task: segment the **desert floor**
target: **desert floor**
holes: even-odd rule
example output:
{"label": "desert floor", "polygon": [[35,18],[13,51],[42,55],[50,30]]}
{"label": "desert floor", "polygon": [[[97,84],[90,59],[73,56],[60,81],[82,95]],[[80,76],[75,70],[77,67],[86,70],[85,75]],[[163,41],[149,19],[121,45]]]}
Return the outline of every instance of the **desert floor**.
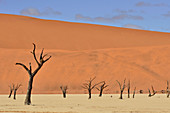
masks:
{"label": "desert floor", "polygon": [[32,105],[28,106],[24,105],[24,101],[25,95],[17,95],[17,100],[13,100],[11,97],[9,100],[8,95],[0,95],[0,112],[16,113],[170,113],[170,98],[166,98],[166,94],[158,94],[153,97],[148,98],[146,94],[137,94],[134,99],[132,98],[128,99],[125,94],[123,100],[118,99],[120,95],[116,94],[106,94],[102,96],[104,97],[99,98],[97,94],[92,95],[92,99],[90,100],[88,99],[88,95],[86,94],[68,94],[66,99],[62,98],[61,94],[56,95],[54,94],[36,94],[32,95]]}

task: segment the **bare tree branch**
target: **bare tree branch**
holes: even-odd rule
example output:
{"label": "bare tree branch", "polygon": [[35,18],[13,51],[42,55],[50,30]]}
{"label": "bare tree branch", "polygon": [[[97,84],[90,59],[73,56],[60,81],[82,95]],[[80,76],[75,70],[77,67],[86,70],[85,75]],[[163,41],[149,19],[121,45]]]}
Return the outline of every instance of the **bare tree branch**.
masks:
{"label": "bare tree branch", "polygon": [[15,88],[15,90],[18,90],[19,88],[20,86],[21,88],[22,84],[17,84]]}
{"label": "bare tree branch", "polygon": [[93,80],[97,77],[95,77],[91,79],[90,77],[90,80],[87,81],[87,83],[83,83],[83,84],[82,88],[87,89],[89,93],[89,99],[91,99],[91,90],[95,88],[95,87],[101,83],[103,82],[100,82],[96,84],[92,85]]}
{"label": "bare tree branch", "polygon": [[125,84],[126,80],[125,78],[124,81],[123,88],[122,89],[124,90],[126,86]]}
{"label": "bare tree branch", "polygon": [[66,95],[68,87],[66,86],[60,86],[61,91],[62,89],[63,97],[66,98]]}
{"label": "bare tree branch", "polygon": [[42,57],[44,49],[43,47],[41,54],[40,55],[40,62],[43,58],[43,55]]}
{"label": "bare tree branch", "polygon": [[97,90],[100,91],[100,89],[96,87]]}
{"label": "bare tree branch", "polygon": [[30,70],[23,64],[21,63],[16,63],[16,65],[22,65],[20,66],[24,67],[25,70],[28,71]]}
{"label": "bare tree branch", "polygon": [[91,79],[91,77],[89,81],[91,81],[92,82],[95,78],[96,80],[96,75],[95,77]]}
{"label": "bare tree branch", "polygon": [[50,59],[52,57],[50,56],[45,60],[43,60],[43,64],[44,63]]}
{"label": "bare tree branch", "polygon": [[30,69],[31,70],[29,70],[32,75],[32,70],[31,63],[29,63]]}
{"label": "bare tree branch", "polygon": [[83,85],[87,85],[88,87],[88,84],[87,83],[83,83]]}
{"label": "bare tree branch", "polygon": [[16,99],[16,93],[20,86],[23,86],[21,84],[17,84],[14,88],[14,99]]}
{"label": "bare tree branch", "polygon": [[149,88],[148,87],[149,95],[148,96],[150,97],[155,95],[155,94],[158,92],[154,90],[153,85],[152,87],[151,85],[153,94],[151,94],[151,92]]}
{"label": "bare tree branch", "polygon": [[94,85],[93,86],[91,89],[95,88],[96,86],[102,83],[104,83],[102,82],[104,81],[100,82]]}
{"label": "bare tree branch", "polygon": [[167,94],[167,98],[169,98],[170,93],[169,88],[169,81],[167,81],[167,89],[166,90]]}
{"label": "bare tree branch", "polygon": [[134,99],[135,95],[136,88],[135,86],[133,93],[133,97]]}
{"label": "bare tree branch", "polygon": [[105,88],[109,86],[110,85],[107,85],[102,88]]}
{"label": "bare tree branch", "polygon": [[152,87],[153,94],[154,93],[156,92],[153,87],[154,86],[150,86]]}
{"label": "bare tree branch", "polygon": [[49,54],[45,54],[42,58],[43,59]]}
{"label": "bare tree branch", "polygon": [[32,53],[37,64],[40,65],[40,63],[38,61],[35,53],[36,45],[33,43],[34,48],[32,52],[30,53]]}
{"label": "bare tree branch", "polygon": [[103,90],[109,85],[106,85],[105,81],[103,81],[99,83],[104,83],[98,87],[100,88],[95,87],[97,88],[96,89],[100,91],[99,96],[100,98],[102,96]]}
{"label": "bare tree branch", "polygon": [[151,93],[149,87],[148,89],[149,95],[147,96],[151,97]]}
{"label": "bare tree branch", "polygon": [[86,86],[81,86],[82,88],[87,89],[89,88]]}
{"label": "bare tree branch", "polygon": [[8,98],[10,98],[14,89],[14,84],[12,82],[12,86],[10,85],[8,85],[10,89],[10,92]]}
{"label": "bare tree branch", "polygon": [[[33,43],[34,48],[33,49],[31,53],[32,53],[35,60],[38,65],[38,66],[32,73],[32,67],[30,62],[29,65],[29,70],[24,64],[20,63],[16,63],[16,65],[20,65],[25,68],[28,72],[30,77],[29,78],[28,86],[27,93],[26,97],[25,102],[26,105],[30,105],[31,103],[31,93],[32,89],[33,79],[34,77],[41,68],[45,62],[49,60],[51,57],[52,56],[48,57],[45,61],[43,58],[47,55],[46,53],[43,57],[43,50],[45,49],[42,49],[42,51],[40,55],[40,62],[38,61],[35,53],[36,45]],[[20,86],[21,85],[18,85],[18,89]]]}
{"label": "bare tree branch", "polygon": [[119,81],[117,80],[116,80],[119,85],[121,91],[121,85]]}
{"label": "bare tree branch", "polygon": [[120,89],[120,98],[118,99],[123,99],[122,95],[124,90],[126,86],[125,84],[126,80],[127,79],[124,79],[123,86],[122,85],[118,80],[116,80],[119,85]]}
{"label": "bare tree branch", "polygon": [[167,91],[169,88],[169,81],[167,81]]}
{"label": "bare tree branch", "polygon": [[39,65],[32,74],[33,78],[35,76],[42,66],[43,65]]}

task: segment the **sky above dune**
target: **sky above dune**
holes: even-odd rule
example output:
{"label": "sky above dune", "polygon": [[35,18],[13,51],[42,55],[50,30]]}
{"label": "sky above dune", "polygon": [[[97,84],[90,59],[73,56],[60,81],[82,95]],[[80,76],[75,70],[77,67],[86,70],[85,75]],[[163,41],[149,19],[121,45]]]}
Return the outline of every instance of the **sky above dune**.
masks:
{"label": "sky above dune", "polygon": [[0,0],[0,13],[11,14],[22,15],[40,18],[43,19],[61,20],[63,21],[76,22],[96,24],[113,26],[130,28],[147,30],[156,31],[166,32],[170,32],[170,0]]}

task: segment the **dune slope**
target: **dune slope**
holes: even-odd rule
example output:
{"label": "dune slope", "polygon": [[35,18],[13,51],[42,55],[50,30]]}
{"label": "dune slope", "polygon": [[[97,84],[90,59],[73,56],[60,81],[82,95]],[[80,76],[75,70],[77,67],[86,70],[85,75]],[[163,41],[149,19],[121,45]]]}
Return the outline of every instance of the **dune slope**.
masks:
{"label": "dune slope", "polygon": [[30,48],[30,43],[34,42],[36,43],[41,47],[43,47],[48,49],[81,50],[91,50],[95,49],[116,48],[133,47],[150,46],[165,45],[169,45],[170,43],[170,34],[168,33],[163,33],[147,31],[138,30],[134,30],[125,28],[111,27],[98,25],[94,25],[75,23],[56,21],[42,20],[29,17],[9,15],[5,15],[1,14],[0,17],[0,35],[1,33],[0,43],[1,47],[6,48],[15,48],[17,49]]}
{"label": "dune slope", "polygon": [[[166,80],[170,80],[170,71],[169,73],[170,65],[170,33],[165,33],[131,29],[105,26],[75,23],[56,21],[43,20],[34,18],[21,16],[0,14],[0,70],[0,84],[0,93],[9,93],[8,85],[12,83],[22,83],[22,86],[18,92],[21,93],[25,93],[27,88],[28,74],[23,68],[15,65],[16,62],[21,62],[28,65],[31,61],[34,69],[37,66],[30,51],[31,51],[33,47],[31,43],[34,42],[37,44],[37,54],[39,54],[41,48],[45,47],[45,52],[49,53],[53,57],[42,68],[35,78],[34,82],[33,93],[60,93],[59,85],[68,85],[69,89],[68,93],[88,93],[81,86],[83,82],[84,82],[90,78],[96,76],[95,83],[105,80],[109,86],[105,93],[113,93],[119,90],[116,80],[123,81],[125,78],[131,81],[132,89],[136,86],[139,91],[141,89],[146,91],[153,84],[156,90],[166,89]],[[96,89],[93,93],[97,93]]]}

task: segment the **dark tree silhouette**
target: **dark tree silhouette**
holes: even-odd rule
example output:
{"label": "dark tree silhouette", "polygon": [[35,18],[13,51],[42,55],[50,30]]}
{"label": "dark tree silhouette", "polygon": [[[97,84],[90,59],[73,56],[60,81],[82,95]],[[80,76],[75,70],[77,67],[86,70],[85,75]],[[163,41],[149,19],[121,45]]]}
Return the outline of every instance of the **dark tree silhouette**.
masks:
{"label": "dark tree silhouette", "polygon": [[66,86],[60,86],[61,91],[62,89],[63,97],[66,98],[66,95],[68,87]]}
{"label": "dark tree silhouette", "polygon": [[163,94],[167,92],[164,90],[159,91]]}
{"label": "dark tree silhouette", "polygon": [[168,94],[167,95],[167,97],[168,99],[170,94],[169,85],[169,81],[167,81],[167,85],[166,90],[162,90],[159,92],[164,93]]}
{"label": "dark tree silhouette", "polygon": [[103,82],[100,82],[96,84],[92,85],[93,80],[97,77],[95,77],[91,79],[90,77],[90,80],[87,81],[87,83],[83,83],[83,86],[81,86],[85,89],[87,89],[89,94],[89,98],[87,99],[91,99],[91,93],[92,89],[93,89],[98,85]]}
{"label": "dark tree silhouette", "polygon": [[99,89],[97,86],[96,89],[100,91],[99,97],[101,97],[104,89],[109,86],[107,85],[106,84],[104,80],[102,85],[100,85]]}
{"label": "dark tree silhouette", "polygon": [[125,78],[124,81],[123,85],[117,80],[116,80],[119,85],[120,89],[120,98],[118,99],[123,99],[123,95],[122,97],[123,93],[124,90],[126,86],[125,84],[126,80]]}
{"label": "dark tree silhouette", "polygon": [[29,79],[27,93],[25,101],[25,105],[30,105],[31,103],[31,93],[32,89],[33,79],[34,77],[41,68],[45,62],[47,62],[51,57],[50,55],[49,57],[45,59],[45,58],[47,55],[48,54],[43,55],[44,48],[43,50],[42,48],[42,51],[40,55],[39,62],[38,60],[35,53],[36,45],[33,43],[34,48],[32,52],[31,52],[38,66],[33,72],[32,69],[31,63],[29,63],[29,68],[24,65],[25,64],[20,63],[16,63],[16,65],[20,65],[21,66],[27,71],[29,75]]}
{"label": "dark tree silhouette", "polygon": [[127,85],[128,91],[128,98],[130,98],[130,80],[129,80]]}
{"label": "dark tree silhouette", "polygon": [[9,86],[10,90],[10,94],[9,94],[8,98],[10,98],[14,89],[14,84],[10,85]]}
{"label": "dark tree silhouette", "polygon": [[139,93],[142,94],[143,94],[143,90],[139,90]]}
{"label": "dark tree silhouette", "polygon": [[154,90],[153,85],[152,87],[151,85],[153,94],[151,94],[151,92],[149,88],[148,89],[149,94],[148,97],[152,97],[153,96],[158,92]]}
{"label": "dark tree silhouette", "polygon": [[135,86],[133,93],[133,99],[135,96],[136,88]]}
{"label": "dark tree silhouette", "polygon": [[167,89],[166,90],[167,94],[167,98],[169,98],[170,93],[169,88],[169,81],[167,81]]}
{"label": "dark tree silhouette", "polygon": [[23,86],[20,84],[16,84],[18,85],[14,86],[14,98],[16,101],[16,93],[20,86]]}

